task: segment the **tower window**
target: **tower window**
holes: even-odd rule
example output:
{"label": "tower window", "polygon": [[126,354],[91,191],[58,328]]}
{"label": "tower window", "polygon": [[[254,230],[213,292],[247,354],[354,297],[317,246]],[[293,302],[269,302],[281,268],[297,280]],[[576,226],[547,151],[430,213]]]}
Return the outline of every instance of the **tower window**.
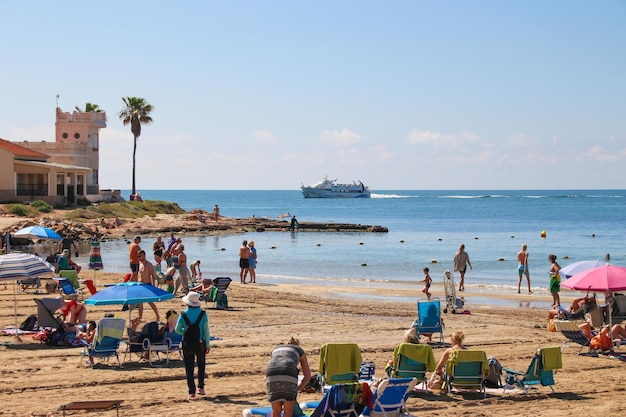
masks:
{"label": "tower window", "polygon": [[68,134],[67,133],[63,133],[62,136],[65,140],[66,139],[68,138]]}
{"label": "tower window", "polygon": [[75,133],[74,136],[75,139],[79,139],[80,138],[80,134],[79,133]]}

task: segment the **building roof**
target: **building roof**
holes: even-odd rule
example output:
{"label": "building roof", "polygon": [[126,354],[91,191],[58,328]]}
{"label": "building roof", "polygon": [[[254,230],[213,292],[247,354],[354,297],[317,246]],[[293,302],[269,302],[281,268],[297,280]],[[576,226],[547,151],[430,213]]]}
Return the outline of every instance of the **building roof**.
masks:
{"label": "building roof", "polygon": [[32,150],[24,147],[12,142],[0,138],[0,149],[3,149],[11,153],[18,159],[24,159],[28,160],[32,159],[39,160],[47,160],[51,156],[34,150]]}

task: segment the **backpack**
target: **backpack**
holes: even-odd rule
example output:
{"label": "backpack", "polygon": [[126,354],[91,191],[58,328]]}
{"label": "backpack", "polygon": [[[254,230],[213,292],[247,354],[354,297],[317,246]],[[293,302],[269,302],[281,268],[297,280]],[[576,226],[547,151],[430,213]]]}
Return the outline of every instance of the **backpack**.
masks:
{"label": "backpack", "polygon": [[201,346],[204,342],[200,337],[200,330],[199,325],[202,319],[206,314],[204,310],[202,310],[199,315],[195,323],[191,324],[191,323],[185,313],[181,313],[184,320],[187,325],[187,327],[183,335],[182,346],[184,355],[192,355],[199,354],[201,350]]}
{"label": "backpack", "polygon": [[31,331],[35,330],[38,326],[37,325],[37,316],[34,314],[32,314],[26,318],[21,324],[19,327],[19,330],[26,331]]}
{"label": "backpack", "polygon": [[485,380],[486,386],[490,388],[498,388],[502,387],[501,381],[502,367],[498,360],[494,357],[489,357],[488,360],[489,369],[489,373]]}

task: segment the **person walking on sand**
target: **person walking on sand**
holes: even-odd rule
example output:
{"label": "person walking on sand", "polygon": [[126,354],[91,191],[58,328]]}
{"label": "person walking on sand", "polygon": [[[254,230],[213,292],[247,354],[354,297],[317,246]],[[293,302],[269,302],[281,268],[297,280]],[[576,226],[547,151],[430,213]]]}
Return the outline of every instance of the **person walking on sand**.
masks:
{"label": "person walking on sand", "polygon": [[244,240],[240,248],[239,252],[240,280],[241,285],[246,283],[246,277],[248,272],[249,266],[250,249],[248,246],[247,240]]}
{"label": "person walking on sand", "polygon": [[429,299],[431,298],[431,294],[429,290],[431,286],[432,280],[432,279],[429,274],[429,268],[425,267],[423,270],[424,275],[424,279],[419,282],[424,282],[425,286],[422,292],[426,294],[427,298]]}
{"label": "person walking on sand", "polygon": [[256,274],[255,270],[257,263],[257,251],[254,246],[254,241],[249,241],[248,246],[250,249],[249,262],[249,266],[248,270],[250,275],[250,283],[256,283]]}
{"label": "person walking on sand", "polygon": [[[142,250],[138,252],[139,266],[139,277],[141,283],[150,285],[155,286],[155,273],[153,265],[146,258],[146,252]],[[160,316],[156,304],[152,302],[148,302],[148,303],[154,312],[156,317],[156,321],[160,323]],[[143,303],[139,303],[139,318],[142,319],[144,310]]]}
{"label": "person walking on sand", "polygon": [[560,305],[560,298],[559,294],[561,277],[559,272],[561,268],[556,260],[557,258],[555,254],[550,254],[548,257],[549,262],[551,262],[551,267],[549,271],[549,289],[552,294],[553,298],[553,306],[558,309]]}
{"label": "person walking on sand", "polygon": [[521,288],[522,275],[526,275],[527,282],[528,286],[528,294],[532,293],[529,273],[528,262],[529,253],[527,251],[527,245],[523,244],[520,251],[517,253],[518,265],[518,293],[522,292],[520,286]]}
{"label": "person walking on sand", "polygon": [[460,273],[459,291],[464,291],[464,279],[468,264],[471,270],[473,269],[470,261],[469,255],[465,251],[465,245],[461,244],[457,252],[454,257],[454,271]]}
{"label": "person walking on sand", "polygon": [[205,311],[201,309],[200,294],[191,291],[181,299],[188,307],[179,315],[175,329],[176,333],[183,335],[182,347],[188,390],[188,400],[194,400],[196,397],[196,386],[194,378],[194,367],[197,358],[198,375],[197,394],[204,395],[206,360],[206,356],[210,351],[210,333],[208,319]]}
{"label": "person walking on sand", "polygon": [[136,282],[138,281],[139,261],[138,254],[141,250],[139,245],[141,241],[141,236],[136,236],[132,242],[129,247],[129,255],[131,274],[131,281]]}

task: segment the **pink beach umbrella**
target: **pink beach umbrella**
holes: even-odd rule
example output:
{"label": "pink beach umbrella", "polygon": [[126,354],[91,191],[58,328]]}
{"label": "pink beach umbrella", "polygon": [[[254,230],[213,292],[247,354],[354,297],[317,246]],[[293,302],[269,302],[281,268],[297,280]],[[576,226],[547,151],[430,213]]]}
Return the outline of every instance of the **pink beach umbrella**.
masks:
{"label": "pink beach umbrella", "polygon": [[608,264],[595,268],[586,270],[576,274],[562,282],[561,286],[569,289],[583,291],[615,291],[626,290],[626,268]]}
{"label": "pink beach umbrella", "polygon": [[[617,291],[626,290],[626,268],[608,264],[603,266],[581,272],[562,282],[561,286],[565,288],[582,291]],[[611,306],[609,303],[609,333],[612,328],[612,315]],[[613,346],[610,347],[612,351]]]}

